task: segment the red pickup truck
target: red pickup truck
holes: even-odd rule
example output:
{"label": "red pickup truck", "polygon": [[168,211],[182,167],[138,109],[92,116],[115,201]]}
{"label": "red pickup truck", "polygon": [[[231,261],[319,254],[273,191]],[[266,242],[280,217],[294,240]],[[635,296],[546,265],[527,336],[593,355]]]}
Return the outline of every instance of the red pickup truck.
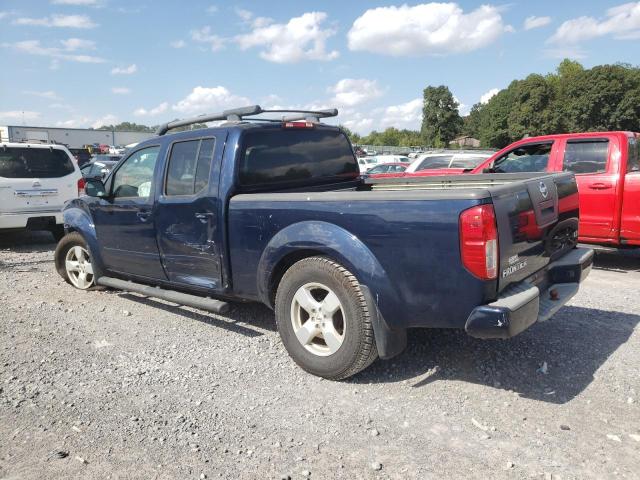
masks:
{"label": "red pickup truck", "polygon": [[579,241],[616,247],[640,246],[640,169],[638,150],[639,133],[627,132],[590,132],[532,137],[515,142],[501,150],[470,172],[471,174],[490,173],[552,172],[569,171],[575,173],[580,197]]}

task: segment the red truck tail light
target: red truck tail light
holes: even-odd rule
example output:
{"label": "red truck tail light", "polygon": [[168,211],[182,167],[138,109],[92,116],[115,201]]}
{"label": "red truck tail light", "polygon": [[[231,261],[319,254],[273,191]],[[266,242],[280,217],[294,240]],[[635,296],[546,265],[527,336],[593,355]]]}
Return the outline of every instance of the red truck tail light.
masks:
{"label": "red truck tail light", "polygon": [[78,196],[81,196],[85,194],[85,188],[86,182],[84,178],[80,178],[79,180],[78,178],[77,184]]}
{"label": "red truck tail light", "polygon": [[477,277],[485,280],[496,279],[498,267],[498,244],[496,220],[493,205],[485,204],[473,207],[462,212],[459,218],[460,248],[463,266],[470,272]]}

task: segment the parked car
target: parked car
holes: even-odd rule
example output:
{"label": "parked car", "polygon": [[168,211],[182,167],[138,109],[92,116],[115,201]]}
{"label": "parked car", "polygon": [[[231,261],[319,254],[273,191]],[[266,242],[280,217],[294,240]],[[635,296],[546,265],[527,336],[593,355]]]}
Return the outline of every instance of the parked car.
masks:
{"label": "parked car", "polygon": [[57,240],[64,236],[62,208],[66,201],[77,198],[84,190],[84,180],[78,167],[71,154],[65,146],[39,143],[4,143],[0,144],[0,231],[25,229],[50,231]]}
{"label": "parked car", "polygon": [[383,178],[389,176],[395,176],[400,173],[403,173],[408,167],[411,164],[407,162],[393,162],[391,163],[386,163],[377,165],[371,168],[364,173],[363,176],[369,178]]}
{"label": "parked car", "polygon": [[367,172],[371,168],[377,165],[387,163],[409,163],[410,159],[406,156],[394,155],[376,155],[374,156],[359,157],[358,160],[359,167],[361,172]]}
{"label": "parked car", "polygon": [[461,153],[460,152],[444,151],[445,152],[423,154],[417,157],[404,174],[411,175],[457,174],[477,167],[493,154],[489,152],[473,152],[469,153],[465,152]]}
{"label": "parked car", "polygon": [[[157,136],[139,144],[115,168],[106,181],[87,180],[87,195],[68,204],[63,212],[68,234],[57,246],[54,263],[61,276],[76,288],[87,289],[97,284],[222,313],[231,301],[260,301],[274,309],[279,335],[292,358],[305,370],[330,379],[344,379],[367,367],[376,357],[389,358],[403,351],[409,327],[459,328],[478,338],[506,338],[516,335],[536,322],[546,320],[573,296],[590,269],[594,251],[575,247],[578,211],[574,174],[480,175],[472,180],[459,176],[362,180],[350,143],[341,129],[319,123],[320,118],[337,115],[337,111],[296,113],[293,119],[252,122],[253,115],[265,113],[258,105],[166,124],[159,128]],[[172,128],[227,119],[221,126],[165,135]],[[525,228],[513,220],[521,216],[530,222]]]}
{"label": "parked car", "polygon": [[478,175],[483,172],[500,173],[545,172],[575,172],[580,196],[580,217],[579,238],[581,242],[615,247],[640,246],[640,165],[638,157],[638,143],[640,134],[631,132],[589,132],[542,136],[523,139],[504,148],[470,172]]}
{"label": "parked car", "polygon": [[106,160],[98,161],[96,160],[86,164],[81,167],[81,173],[85,179],[90,178],[102,180],[105,179],[108,174],[118,162],[118,160]]}

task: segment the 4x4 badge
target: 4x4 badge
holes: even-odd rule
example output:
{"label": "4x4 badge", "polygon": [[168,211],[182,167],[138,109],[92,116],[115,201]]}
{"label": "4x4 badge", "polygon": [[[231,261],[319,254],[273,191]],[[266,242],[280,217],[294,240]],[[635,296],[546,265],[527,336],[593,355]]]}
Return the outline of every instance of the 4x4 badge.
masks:
{"label": "4x4 badge", "polygon": [[546,199],[548,196],[548,189],[546,185],[543,181],[540,181],[539,186],[539,190],[542,196]]}

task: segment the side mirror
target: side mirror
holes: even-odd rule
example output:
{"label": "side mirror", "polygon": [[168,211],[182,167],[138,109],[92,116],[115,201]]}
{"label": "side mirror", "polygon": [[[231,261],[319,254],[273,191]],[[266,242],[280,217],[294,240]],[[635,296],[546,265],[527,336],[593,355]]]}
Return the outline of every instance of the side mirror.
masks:
{"label": "side mirror", "polygon": [[87,179],[85,185],[85,194],[91,197],[103,198],[107,197],[106,188],[104,184],[101,180],[97,179]]}

